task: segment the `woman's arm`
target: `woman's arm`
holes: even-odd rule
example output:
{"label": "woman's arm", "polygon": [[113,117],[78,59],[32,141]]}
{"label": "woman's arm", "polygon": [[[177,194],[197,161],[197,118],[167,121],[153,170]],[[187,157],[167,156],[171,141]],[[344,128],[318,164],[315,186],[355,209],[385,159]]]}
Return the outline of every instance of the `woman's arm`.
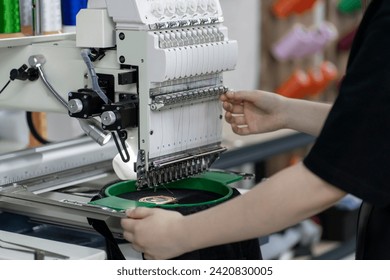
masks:
{"label": "woman's arm", "polygon": [[252,238],[267,235],[285,228],[313,215],[331,206],[345,195],[344,192],[328,184],[312,173],[302,164],[297,164],[278,173],[245,194],[213,208],[188,216],[182,216],[176,212],[159,209],[138,208],[127,212],[129,219],[122,219],[122,225],[125,238],[132,243],[135,249],[144,252],[145,258],[158,259],[171,258],[193,250]]}
{"label": "woman's arm", "polygon": [[329,112],[332,105],[304,100],[287,98],[274,93],[257,90],[252,91],[231,91],[221,96],[220,98],[223,103],[223,107],[226,111],[225,116],[226,121],[231,125],[233,131],[240,135],[247,135],[274,131],[279,129],[288,128],[316,136],[318,135]]}
{"label": "woman's arm", "polygon": [[302,132],[315,136],[318,136],[321,130],[329,112],[331,108],[331,104],[310,101],[299,99],[294,99],[288,98],[284,105],[286,122],[285,127]]}

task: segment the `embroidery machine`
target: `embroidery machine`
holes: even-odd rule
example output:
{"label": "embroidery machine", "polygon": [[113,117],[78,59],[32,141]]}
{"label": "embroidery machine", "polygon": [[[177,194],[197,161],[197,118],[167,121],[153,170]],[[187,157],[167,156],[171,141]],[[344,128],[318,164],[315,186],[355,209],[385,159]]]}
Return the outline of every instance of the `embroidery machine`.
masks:
{"label": "embroidery machine", "polygon": [[105,221],[115,235],[120,236],[119,218],[123,217],[124,213],[104,206],[89,204],[91,197],[88,193],[97,191],[107,183],[118,178],[113,171],[113,165],[118,174],[124,171],[124,179],[135,178],[138,189],[151,188],[204,173],[225,149],[221,144],[222,136],[222,109],[218,97],[227,90],[223,84],[223,71],[234,70],[237,59],[237,42],[229,39],[227,29],[223,24],[223,16],[219,0],[90,0],[87,9],[81,10],[77,16],[76,33],[41,35],[0,40],[0,85],[9,82],[0,95],[0,108],[20,109],[30,111],[61,112],[79,120],[81,127],[90,138],[81,138],[16,152],[0,156],[0,209],[29,216],[41,220],[83,228],[90,228],[86,217]]}

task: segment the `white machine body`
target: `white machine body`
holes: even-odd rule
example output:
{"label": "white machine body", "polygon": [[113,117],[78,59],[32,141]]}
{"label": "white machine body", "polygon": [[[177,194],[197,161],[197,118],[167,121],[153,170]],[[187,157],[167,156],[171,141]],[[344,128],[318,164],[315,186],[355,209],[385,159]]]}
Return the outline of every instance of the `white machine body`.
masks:
{"label": "white machine body", "polygon": [[[77,16],[76,34],[66,34],[9,39],[0,40],[0,58],[2,65],[0,72],[0,85],[7,82],[10,70],[27,62],[30,56],[44,55],[46,62],[42,67],[53,88],[67,101],[69,93],[93,86],[87,67],[80,55],[82,49],[102,50],[103,55],[92,63],[97,74],[114,77],[110,85],[114,92],[111,102],[126,102],[126,96],[134,97],[137,101],[138,111],[137,127],[127,131],[137,140],[132,148],[138,152],[137,158],[131,158],[140,185],[153,186],[191,176],[206,170],[224,149],[221,145],[222,135],[222,109],[218,97],[227,90],[223,85],[223,72],[233,70],[236,65],[238,53],[237,42],[229,39],[227,29],[223,24],[223,15],[219,0],[90,0],[87,9],[81,10]],[[0,96],[0,108],[14,108],[35,111],[68,112],[52,95],[47,87],[39,79],[35,81],[12,81]],[[131,72],[133,81],[125,80]],[[122,131],[129,128],[120,127],[114,130]],[[108,115],[113,116],[111,110]]]}

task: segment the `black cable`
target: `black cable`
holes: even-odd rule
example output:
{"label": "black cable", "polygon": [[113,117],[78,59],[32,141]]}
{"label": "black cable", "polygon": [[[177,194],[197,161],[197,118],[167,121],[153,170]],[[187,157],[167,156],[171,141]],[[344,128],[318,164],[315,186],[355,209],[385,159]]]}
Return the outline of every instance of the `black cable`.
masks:
{"label": "black cable", "polygon": [[[126,146],[126,144],[125,140],[127,139],[127,135],[126,131],[122,131],[118,130],[115,132],[117,132],[119,139],[119,141],[114,131],[111,132],[116,146],[122,160],[122,161],[126,163],[130,161],[130,155]],[[122,144],[122,148],[121,146]]]}
{"label": "black cable", "polygon": [[53,143],[43,138],[37,131],[34,125],[32,117],[32,112],[26,112],[26,117],[28,126],[30,131],[32,135],[36,140],[42,144],[46,144]]}
{"label": "black cable", "polygon": [[0,91],[0,94],[6,89],[9,84],[10,84],[11,80],[10,79]]}

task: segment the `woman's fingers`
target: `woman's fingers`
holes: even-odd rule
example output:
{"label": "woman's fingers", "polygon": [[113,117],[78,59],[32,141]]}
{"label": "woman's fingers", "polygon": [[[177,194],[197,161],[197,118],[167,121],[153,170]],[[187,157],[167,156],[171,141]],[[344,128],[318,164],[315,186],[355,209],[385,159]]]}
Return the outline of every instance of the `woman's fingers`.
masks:
{"label": "woman's fingers", "polygon": [[231,126],[234,133],[238,134],[239,135],[247,135],[251,134],[251,131],[250,131],[248,126],[244,125],[245,126],[239,126],[235,124],[232,124]]}
{"label": "woman's fingers", "polygon": [[244,111],[244,106],[241,104],[235,104],[228,102],[224,102],[223,105],[224,110],[228,112],[230,112],[236,114],[242,114]]}
{"label": "woman's fingers", "polygon": [[229,124],[242,125],[247,125],[247,123],[246,118],[242,115],[234,115],[228,112],[225,115],[225,119]]}

